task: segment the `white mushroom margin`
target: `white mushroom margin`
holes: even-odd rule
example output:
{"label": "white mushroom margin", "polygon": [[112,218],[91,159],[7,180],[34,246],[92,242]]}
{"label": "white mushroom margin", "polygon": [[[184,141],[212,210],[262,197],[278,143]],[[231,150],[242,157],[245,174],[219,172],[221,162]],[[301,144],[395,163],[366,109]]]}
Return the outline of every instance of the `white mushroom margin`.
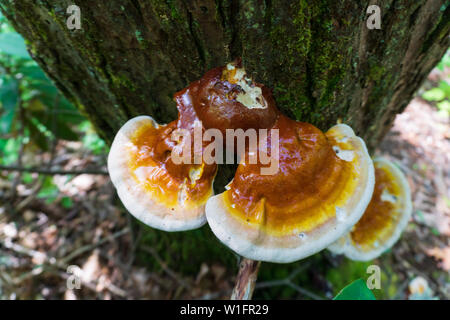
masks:
{"label": "white mushroom margin", "polygon": [[159,124],[150,116],[138,116],[128,121],[118,132],[112,144],[107,163],[109,172],[112,182],[116,188],[119,197],[126,209],[139,220],[151,227],[166,231],[184,231],[198,228],[206,223],[206,219],[204,211],[204,205],[189,210],[179,206],[173,210],[153,200],[140,184],[135,181],[129,167],[129,155],[130,150],[133,146],[131,139],[135,133],[140,127],[150,124],[155,128],[159,128]]}
{"label": "white mushroom margin", "polygon": [[[395,201],[404,201],[404,206],[403,211],[392,235],[385,242],[376,244],[372,250],[364,251],[360,249],[352,243],[350,234],[346,234],[328,247],[331,252],[338,254],[343,254],[351,260],[360,261],[367,261],[372,260],[378,257],[390,248],[397,242],[410,219],[412,214],[412,206],[411,193],[409,184],[401,170],[396,167],[396,165],[383,158],[378,158],[374,159],[375,166],[378,165],[384,166],[388,168],[391,174],[396,178],[396,182],[401,186],[402,194]],[[387,198],[383,191],[382,198],[385,197],[384,201],[388,201],[392,202],[392,197]]]}

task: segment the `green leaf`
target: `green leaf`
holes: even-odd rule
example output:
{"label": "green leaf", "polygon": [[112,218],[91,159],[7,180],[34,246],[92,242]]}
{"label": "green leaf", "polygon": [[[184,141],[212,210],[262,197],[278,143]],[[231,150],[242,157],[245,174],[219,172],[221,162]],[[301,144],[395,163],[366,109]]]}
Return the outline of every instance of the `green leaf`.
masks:
{"label": "green leaf", "polygon": [[440,88],[432,88],[424,93],[422,97],[426,100],[431,101],[440,101],[444,99],[445,97],[445,91]]}
{"label": "green leaf", "polygon": [[56,113],[60,119],[71,123],[72,124],[77,124],[81,123],[85,119],[79,112],[58,90],[50,81],[46,82],[41,81],[31,82],[30,87],[38,92],[37,96],[43,104]]}
{"label": "green leaf", "polygon": [[446,67],[450,67],[450,50],[448,50],[446,54],[445,54],[440,62],[437,67],[440,71],[444,71],[445,66]]}
{"label": "green leaf", "polygon": [[0,101],[3,111],[0,117],[0,133],[3,134],[9,133],[11,129],[15,115],[17,103],[18,103],[19,97],[18,81],[12,77],[8,76],[0,79]]}
{"label": "green leaf", "polygon": [[56,137],[60,139],[71,141],[75,141],[79,140],[79,135],[74,131],[72,129],[69,125],[67,125],[65,121],[59,117],[58,117],[53,114],[47,112],[37,111],[32,111],[32,115],[38,119],[40,123],[42,123],[46,128],[48,130]]}
{"label": "green leaf", "polygon": [[450,85],[447,81],[443,80],[442,79],[439,83],[439,88],[444,91],[445,95],[445,98],[450,98]]}
{"label": "green leaf", "polygon": [[375,300],[375,296],[373,295],[372,291],[368,289],[366,284],[363,279],[358,279],[347,286],[340,291],[333,300]]}
{"label": "green leaf", "polygon": [[16,106],[18,99],[19,88],[18,87],[18,81],[14,78],[10,76],[7,76],[0,79],[0,100],[4,108],[9,109],[13,108]]}
{"label": "green leaf", "polygon": [[26,118],[25,121],[26,128],[29,130],[29,137],[32,142],[37,145],[40,149],[44,151],[48,151],[49,149],[47,136],[45,135],[31,119]]}
{"label": "green leaf", "polygon": [[26,48],[26,45],[24,40],[18,33],[12,32],[6,33],[0,33],[0,52],[3,52],[5,54],[15,56],[21,58],[27,59],[31,59],[31,58]]}
{"label": "green leaf", "polygon": [[57,187],[53,182],[53,178],[51,177],[46,177],[44,180],[43,186],[37,196],[39,198],[41,198],[46,199],[45,203],[51,203],[55,201],[59,193],[59,189]]}
{"label": "green leaf", "polygon": [[14,110],[8,110],[10,111],[5,111],[0,117],[0,132],[1,134],[5,134],[10,132],[15,115],[15,114]]}
{"label": "green leaf", "polygon": [[436,105],[439,111],[448,115],[450,115],[450,102],[447,100],[440,102]]}
{"label": "green leaf", "polygon": [[29,65],[21,66],[18,70],[18,72],[23,74],[26,79],[28,79],[36,81],[41,81],[50,82],[47,76],[46,75],[38,65],[32,64],[33,65]]}
{"label": "green leaf", "polygon": [[3,145],[0,149],[0,163],[4,165],[10,165],[15,162],[17,161],[19,151],[21,144],[21,139],[19,138],[8,139],[7,140],[1,139],[0,142],[0,146]]}
{"label": "green leaf", "polygon": [[433,227],[432,229],[431,227],[431,230],[432,234],[436,236],[440,236],[440,233],[438,229]]}
{"label": "green leaf", "polygon": [[85,133],[83,137],[82,138],[82,142],[84,147],[92,152],[93,154],[98,155],[107,153],[107,146],[105,142],[96,134],[90,122],[86,120],[86,121],[82,122],[78,127],[79,131],[83,132]]}
{"label": "green leaf", "polygon": [[24,172],[22,176],[22,182],[26,184],[30,184],[34,180],[32,174],[27,172]]}
{"label": "green leaf", "polygon": [[69,208],[73,207],[73,202],[71,198],[69,197],[63,197],[61,200],[61,205],[66,209],[71,209]]}

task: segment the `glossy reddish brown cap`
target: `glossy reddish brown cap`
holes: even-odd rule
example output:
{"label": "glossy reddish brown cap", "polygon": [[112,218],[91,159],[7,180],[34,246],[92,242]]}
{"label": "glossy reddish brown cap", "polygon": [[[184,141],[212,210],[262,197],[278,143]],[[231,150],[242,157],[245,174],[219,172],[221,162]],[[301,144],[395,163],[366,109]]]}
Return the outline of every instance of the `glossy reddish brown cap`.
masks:
{"label": "glossy reddish brown cap", "polygon": [[[206,207],[206,213],[209,225],[217,237],[226,245],[239,254],[249,259],[283,263],[295,261],[315,253],[327,247],[348,231],[361,217],[370,200],[374,185],[374,169],[363,140],[356,136],[351,128],[343,124],[337,125],[324,134],[312,124],[297,122],[280,115],[272,130],[279,130],[279,171],[270,175],[262,175],[260,169],[264,166],[257,164],[241,163],[227,191],[208,200]],[[267,149],[273,149],[272,143]]]}
{"label": "glossy reddish brown cap", "polygon": [[[235,63],[231,63],[226,66],[213,69],[208,72],[199,80],[193,83],[187,88],[177,93],[175,97],[178,105],[182,105],[186,108],[193,106],[198,118],[206,129],[214,128],[219,130],[225,135],[227,129],[241,129],[246,130],[250,128],[256,129],[263,128],[270,128],[275,122],[279,114],[277,109],[270,89],[262,85],[255,82],[247,76],[245,70]],[[238,73],[240,78],[236,77]]]}

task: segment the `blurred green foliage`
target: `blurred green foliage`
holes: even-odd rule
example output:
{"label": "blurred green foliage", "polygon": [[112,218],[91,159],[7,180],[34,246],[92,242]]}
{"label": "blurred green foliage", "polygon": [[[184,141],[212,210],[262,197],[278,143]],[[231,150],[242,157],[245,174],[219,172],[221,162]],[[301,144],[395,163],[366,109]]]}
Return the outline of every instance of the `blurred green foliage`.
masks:
{"label": "blurred green foliage", "polygon": [[[81,141],[84,148],[95,155],[107,155],[107,145],[95,132],[91,124],[61,93],[28,53],[24,39],[10,26],[5,18],[0,14],[0,165],[11,165],[17,162],[20,151],[22,147],[33,152],[50,151],[57,140],[76,141]],[[37,196],[49,204],[61,198],[59,191],[51,176],[41,177],[42,186]],[[73,205],[72,199],[62,196],[61,205],[68,210]],[[22,181],[29,184],[34,180],[31,174],[22,174]],[[11,173],[8,177],[12,177]]]}
{"label": "blurred green foliage", "polygon": [[350,280],[361,278],[365,279],[369,276],[366,272],[368,266],[371,265],[371,262],[362,262],[346,260],[337,267],[338,268],[329,269],[326,275],[327,279],[333,284],[334,291],[334,295],[338,294],[338,290],[339,290],[346,286]]}
{"label": "blurred green foliage", "polygon": [[46,204],[47,203],[51,203],[55,201],[58,197],[59,193],[59,189],[57,187],[53,182],[53,178],[50,176],[45,176],[43,180],[43,184],[38,194],[37,195],[38,198],[45,199]]}
{"label": "blurred green foliage", "polygon": [[83,121],[79,126],[79,128],[84,134],[81,141],[82,141],[84,147],[90,151],[95,155],[99,155],[107,153],[108,148],[106,144],[97,134],[92,126],[89,121]]}
{"label": "blurred green foliage", "polygon": [[377,299],[390,299],[396,295],[399,284],[399,279],[393,270],[391,270],[389,265],[384,262],[381,266],[380,262],[369,261],[365,262],[355,261],[345,259],[340,265],[335,268],[331,268],[326,271],[326,278],[332,285],[333,291],[333,295],[338,295],[340,289],[345,287],[349,282],[358,279],[363,279],[365,282],[372,274],[367,272],[368,267],[375,264],[380,266],[381,275],[381,290],[373,290],[372,292]]}
{"label": "blurred green foliage", "polygon": [[450,67],[450,48],[443,57],[437,66],[437,68],[441,71],[445,71],[443,70],[447,67]]}
{"label": "blurred green foliage", "polygon": [[96,135],[89,122],[60,92],[28,53],[24,39],[9,25],[4,17],[0,13],[0,164],[8,165],[17,161],[17,157],[21,144],[43,151],[49,151],[52,142],[58,139],[72,141],[82,141],[84,146],[95,154],[106,153],[107,148],[104,142]]}
{"label": "blurred green foliage", "polygon": [[[435,103],[438,109],[440,114],[445,117],[450,117],[450,85],[446,80],[442,80],[438,82],[438,86],[426,91],[422,96],[426,100]],[[450,48],[441,60],[437,67],[440,71],[444,71],[446,68],[450,68]]]}
{"label": "blurred green foliage", "polygon": [[[5,18],[0,14],[0,165],[9,166],[18,162],[20,150],[35,154],[42,152],[49,152],[58,140],[75,141],[81,141],[83,149],[95,155],[106,156],[108,148],[104,141],[96,134],[91,124],[60,92],[35,61],[31,57],[27,50],[25,40],[10,26]],[[54,183],[52,176],[33,175],[29,173],[21,173],[21,181],[26,184],[32,184],[37,178],[42,182],[37,197],[44,200],[47,204],[59,201],[63,209],[70,209],[73,205],[73,199],[63,195]],[[14,175],[10,173],[4,178],[13,179]]]}

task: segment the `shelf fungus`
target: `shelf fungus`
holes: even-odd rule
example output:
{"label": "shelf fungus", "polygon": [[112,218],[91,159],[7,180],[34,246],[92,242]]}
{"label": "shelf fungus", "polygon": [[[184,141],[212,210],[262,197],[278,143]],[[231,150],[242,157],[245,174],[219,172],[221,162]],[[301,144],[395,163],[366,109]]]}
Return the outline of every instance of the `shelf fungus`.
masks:
{"label": "shelf fungus", "polygon": [[[166,125],[160,125],[150,117],[142,116],[129,120],[118,132],[112,145],[108,160],[108,170],[121,200],[130,213],[143,222],[152,227],[168,231],[177,231],[193,229],[202,226],[206,221],[204,209],[207,200],[213,193],[212,186],[219,162],[207,161],[212,158],[216,160],[215,156],[204,159],[204,152],[219,135],[225,135],[227,130],[236,129],[264,128],[273,125],[279,113],[269,89],[249,78],[237,61],[211,70],[202,77],[174,95],[179,113],[178,119]],[[221,137],[220,148],[227,142]],[[205,130],[217,130],[213,134]],[[208,133],[210,138],[205,139]]]}
{"label": "shelf fungus", "polygon": [[224,136],[227,130],[267,129],[272,127],[280,113],[277,108],[270,89],[263,85],[256,82],[248,76],[239,60],[228,64],[226,66],[213,69],[208,72],[199,80],[190,85],[187,89],[185,99],[192,104],[199,119],[203,124],[206,129],[219,129]]}
{"label": "shelf fungus", "polygon": [[[178,127],[178,120],[166,125],[160,126],[149,116],[140,116],[130,120],[120,129],[115,138],[108,157],[108,169],[111,179],[117,190],[120,199],[130,213],[149,226],[166,231],[177,231],[193,229],[202,226],[206,221],[204,213],[204,207],[207,200],[213,193],[212,186],[217,167],[216,165],[207,165],[203,162],[196,164],[174,163],[173,158],[173,151],[177,152],[185,141],[179,141],[174,133]],[[190,157],[194,157],[193,153]]]}
{"label": "shelf fungus", "polygon": [[249,259],[282,263],[292,262],[313,254],[327,247],[348,231],[362,216],[371,198],[374,186],[374,171],[373,164],[362,139],[356,136],[350,126],[338,124],[325,133],[310,124],[294,121],[280,114],[271,130],[278,130],[278,141],[267,139],[265,145],[258,145],[273,153],[274,142],[278,143],[278,170],[272,174],[261,174],[261,163],[249,164],[246,158],[241,162],[233,179],[224,193],[211,197],[206,204],[206,216],[211,229],[223,243],[239,254]]}
{"label": "shelf fungus", "polygon": [[375,186],[372,198],[363,216],[351,230],[351,231],[334,243],[328,248],[333,252],[345,255],[352,260],[365,261],[371,260],[376,258],[394,245],[407,225],[411,215],[412,207],[410,191],[408,183],[402,172],[392,163],[382,158],[378,158],[374,160],[375,173]]}
{"label": "shelf fungus", "polygon": [[[250,78],[238,61],[213,69],[174,96],[179,113],[178,119],[166,125],[160,125],[149,116],[133,118],[120,129],[112,145],[108,160],[108,167],[111,178],[125,207],[140,220],[152,227],[168,231],[178,231],[198,228],[207,221],[215,235],[232,250],[249,259],[285,263],[301,259],[326,248],[348,232],[360,219],[371,199],[375,182],[374,167],[363,140],[356,136],[349,126],[340,123],[324,133],[309,123],[294,121],[281,114],[276,105],[270,89]],[[219,153],[218,146],[227,148],[227,164],[229,151],[236,154],[240,162],[234,177],[224,193],[214,196],[212,188],[219,158],[206,156]]]}
{"label": "shelf fungus", "polygon": [[114,139],[108,159],[108,169],[113,183],[121,200],[130,213],[149,226],[166,231],[178,231],[194,229],[203,225],[206,221],[204,209],[207,200],[213,193],[213,182],[217,169],[217,163],[206,164],[202,156],[206,143],[202,138],[196,140],[196,136],[202,137],[205,129],[197,114],[193,101],[193,91],[197,90],[200,81],[197,81],[174,95],[179,113],[178,119],[166,125],[160,125],[150,117],[142,116],[131,119],[121,128]]}

